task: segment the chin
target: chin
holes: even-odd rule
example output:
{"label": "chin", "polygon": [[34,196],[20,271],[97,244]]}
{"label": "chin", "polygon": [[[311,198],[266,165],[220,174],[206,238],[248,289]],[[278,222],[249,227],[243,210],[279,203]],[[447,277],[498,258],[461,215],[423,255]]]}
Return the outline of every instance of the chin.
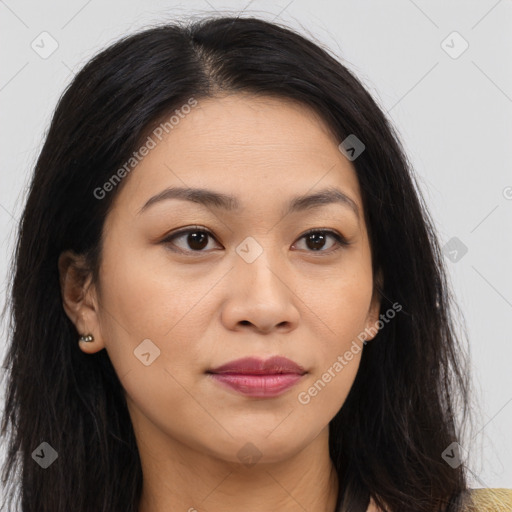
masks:
{"label": "chin", "polygon": [[252,432],[247,431],[244,435],[236,436],[235,439],[227,441],[229,448],[225,445],[223,451],[219,452],[220,444],[215,444],[215,449],[216,457],[227,461],[231,463],[241,464],[250,467],[257,463],[260,464],[271,464],[283,462],[294,456],[304,449],[308,443],[307,439],[303,439],[301,435],[295,436],[291,434],[284,436],[274,435],[270,430],[263,432]]}

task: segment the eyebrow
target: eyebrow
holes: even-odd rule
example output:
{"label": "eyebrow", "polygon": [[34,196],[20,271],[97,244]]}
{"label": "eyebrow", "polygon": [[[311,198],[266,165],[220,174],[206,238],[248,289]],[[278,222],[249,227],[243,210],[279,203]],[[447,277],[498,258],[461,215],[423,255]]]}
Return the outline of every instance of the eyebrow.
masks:
{"label": "eyebrow", "polygon": [[[141,214],[153,205],[164,200],[177,199],[184,200],[200,204],[205,206],[232,212],[237,212],[242,209],[239,200],[235,196],[207,189],[200,188],[180,187],[170,187],[153,196],[138,210],[137,215]],[[307,210],[313,208],[331,204],[339,204],[349,208],[353,211],[359,221],[360,217],[359,208],[355,201],[340,190],[333,187],[329,187],[312,194],[293,197],[288,205],[287,209],[283,212],[283,216],[293,213]]]}

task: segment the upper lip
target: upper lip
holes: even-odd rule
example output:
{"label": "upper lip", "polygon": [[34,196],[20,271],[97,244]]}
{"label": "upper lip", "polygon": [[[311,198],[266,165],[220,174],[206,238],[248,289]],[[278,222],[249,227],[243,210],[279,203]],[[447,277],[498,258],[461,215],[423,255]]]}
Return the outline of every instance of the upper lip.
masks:
{"label": "upper lip", "polygon": [[243,358],[232,361],[213,369],[209,370],[208,373],[214,373],[250,374],[254,375],[261,374],[297,374],[302,375],[306,373],[305,369],[301,366],[288,358],[280,356],[274,356],[264,360],[253,357]]}

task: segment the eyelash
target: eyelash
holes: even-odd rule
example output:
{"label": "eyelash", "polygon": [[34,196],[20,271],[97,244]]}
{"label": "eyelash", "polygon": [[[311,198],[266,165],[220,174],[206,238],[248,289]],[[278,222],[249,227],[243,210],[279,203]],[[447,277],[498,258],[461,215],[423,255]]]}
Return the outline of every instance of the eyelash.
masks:
{"label": "eyelash", "polygon": [[[350,243],[340,234],[332,229],[314,228],[302,234],[299,238],[300,240],[312,234],[320,233],[329,235],[335,239],[337,246],[333,249],[325,251],[321,249],[317,251],[307,251],[321,257],[323,256],[332,254],[343,247],[350,245]],[[184,229],[172,234],[161,241],[162,244],[172,245],[172,241],[184,235],[191,233],[205,233],[215,240],[215,238],[210,231],[200,226],[193,227]],[[200,254],[207,251],[190,250],[184,251],[180,249],[174,249],[170,248],[173,252],[188,253],[195,253]]]}

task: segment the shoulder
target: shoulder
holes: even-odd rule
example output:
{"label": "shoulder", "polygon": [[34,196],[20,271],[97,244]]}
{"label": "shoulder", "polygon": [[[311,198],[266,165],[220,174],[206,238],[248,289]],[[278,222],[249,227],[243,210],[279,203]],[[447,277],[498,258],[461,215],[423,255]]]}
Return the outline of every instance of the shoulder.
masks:
{"label": "shoulder", "polygon": [[471,489],[466,492],[469,496],[466,512],[508,512],[512,511],[512,489],[496,488],[481,488],[477,489]]}

